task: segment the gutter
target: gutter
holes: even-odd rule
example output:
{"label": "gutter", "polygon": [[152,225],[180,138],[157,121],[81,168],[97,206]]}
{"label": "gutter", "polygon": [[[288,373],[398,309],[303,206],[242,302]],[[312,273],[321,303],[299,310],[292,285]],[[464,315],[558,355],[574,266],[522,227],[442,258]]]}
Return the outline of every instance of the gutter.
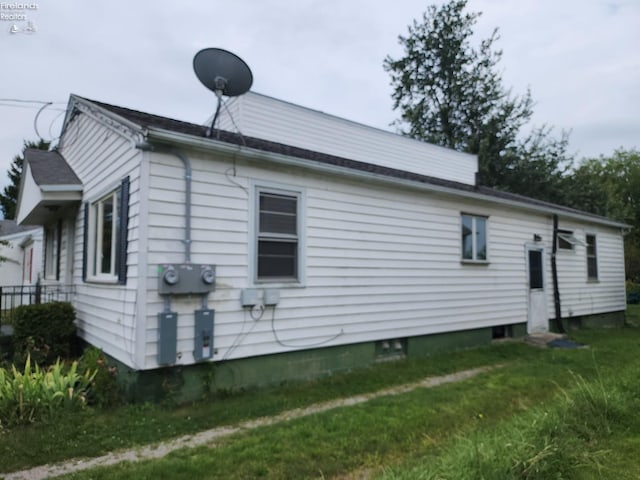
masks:
{"label": "gutter", "polygon": [[334,165],[325,164],[311,160],[250,148],[240,145],[226,143],[212,139],[174,132],[150,127],[147,131],[147,138],[168,145],[180,144],[192,148],[206,152],[214,152],[234,156],[241,155],[250,160],[272,163],[292,167],[302,167],[324,173],[341,175],[361,180],[376,181],[424,191],[455,196],[476,201],[480,200],[494,204],[520,208],[528,211],[532,211],[546,215],[551,214],[616,228],[628,228],[630,225],[603,218],[594,218],[590,216],[551,208],[541,205],[535,205],[493,197],[474,192],[398,178],[371,172],[367,172]]}

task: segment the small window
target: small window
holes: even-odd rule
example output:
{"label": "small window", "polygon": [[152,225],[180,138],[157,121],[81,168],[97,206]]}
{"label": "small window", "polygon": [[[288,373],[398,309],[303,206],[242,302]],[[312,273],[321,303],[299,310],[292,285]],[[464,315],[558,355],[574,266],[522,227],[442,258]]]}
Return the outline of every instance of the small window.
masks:
{"label": "small window", "polygon": [[461,233],[462,237],[462,256],[463,260],[486,262],[487,258],[487,218],[485,217],[463,214],[461,223],[462,229]]}
{"label": "small window", "polygon": [[591,234],[587,234],[586,237],[587,266],[587,275],[589,280],[598,280],[597,250],[596,245],[596,236]]}
{"label": "small window", "polygon": [[575,237],[572,231],[564,230],[558,230],[557,236],[558,240],[558,249],[565,250],[574,250],[576,245],[585,246],[585,244],[581,241]]}
{"label": "small window", "polygon": [[29,284],[33,283],[33,255],[34,251],[33,247],[29,247],[28,249],[23,252],[24,266],[23,271],[23,284]]}
{"label": "small window", "polygon": [[544,288],[543,265],[543,259],[542,250],[529,250],[528,254],[529,256],[529,288],[533,290],[534,289],[540,289]]}
{"label": "small window", "polygon": [[298,280],[299,274],[299,194],[294,192],[275,191],[259,189],[257,197],[257,260],[256,279],[260,281],[284,281]]}

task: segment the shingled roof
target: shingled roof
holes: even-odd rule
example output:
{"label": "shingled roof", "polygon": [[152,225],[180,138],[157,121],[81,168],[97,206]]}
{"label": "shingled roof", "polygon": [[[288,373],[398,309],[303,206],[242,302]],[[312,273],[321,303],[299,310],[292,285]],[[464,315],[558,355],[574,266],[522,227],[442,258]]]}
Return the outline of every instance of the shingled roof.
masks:
{"label": "shingled roof", "polygon": [[[495,199],[546,209],[550,212],[566,213],[590,218],[596,221],[625,226],[625,224],[613,221],[607,218],[576,209],[532,198],[479,185],[471,185],[373,164],[309,150],[267,140],[245,136],[231,132],[220,130],[215,132],[215,140],[254,149],[341,167],[431,185],[442,187],[456,191],[467,192]],[[192,136],[205,138],[207,130],[205,126],[182,121],[112,105],[97,101],[84,99],[137,125],[144,129],[158,129]]]}
{"label": "shingled roof", "polygon": [[47,151],[29,148],[25,150],[25,159],[29,165],[33,178],[37,185],[81,185],[81,181],[73,171],[62,156],[56,151]]}
{"label": "shingled roof", "polygon": [[6,219],[4,220],[0,220],[0,237],[29,231],[34,230],[41,228],[40,226],[34,225],[18,225],[15,220]]}

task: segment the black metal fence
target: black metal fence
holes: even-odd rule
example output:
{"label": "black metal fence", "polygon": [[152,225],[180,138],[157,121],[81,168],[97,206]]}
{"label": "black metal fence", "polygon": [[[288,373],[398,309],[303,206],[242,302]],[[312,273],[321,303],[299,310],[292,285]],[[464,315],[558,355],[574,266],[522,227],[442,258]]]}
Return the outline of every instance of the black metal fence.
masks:
{"label": "black metal fence", "polygon": [[10,319],[14,310],[19,306],[61,301],[71,301],[72,297],[75,293],[75,286],[71,285],[39,285],[23,286],[0,286],[0,324],[4,320]]}

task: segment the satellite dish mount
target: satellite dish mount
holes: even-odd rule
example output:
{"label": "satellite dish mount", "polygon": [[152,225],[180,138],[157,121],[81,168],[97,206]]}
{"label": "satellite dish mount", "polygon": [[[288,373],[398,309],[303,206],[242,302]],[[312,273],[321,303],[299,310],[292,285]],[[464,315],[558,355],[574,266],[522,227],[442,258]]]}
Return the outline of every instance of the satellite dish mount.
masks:
{"label": "satellite dish mount", "polygon": [[218,100],[217,107],[211,125],[207,130],[206,136],[210,138],[219,115],[222,103],[222,96],[238,96],[247,92],[252,85],[253,77],[248,65],[239,57],[232,53],[218,48],[208,48],[200,51],[194,56],[193,63],[195,74],[204,86],[215,93]]}

